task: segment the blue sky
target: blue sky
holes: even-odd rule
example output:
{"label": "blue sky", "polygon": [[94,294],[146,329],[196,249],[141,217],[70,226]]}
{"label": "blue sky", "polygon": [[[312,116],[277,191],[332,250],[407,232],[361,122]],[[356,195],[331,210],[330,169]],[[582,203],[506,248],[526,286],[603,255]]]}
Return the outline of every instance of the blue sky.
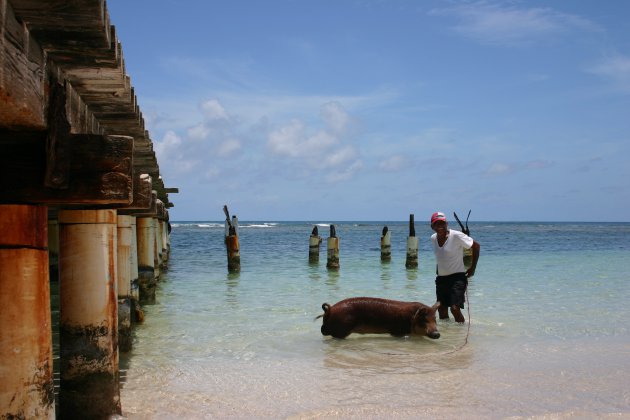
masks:
{"label": "blue sky", "polygon": [[350,0],[186,1],[110,0],[106,3],[122,47],[126,66],[155,149],[166,186],[180,188],[170,212],[171,220],[222,220],[224,203],[242,220],[406,220],[413,212],[417,221],[427,219],[434,210],[464,214],[472,208],[471,221],[630,221],[630,1],[464,1]]}

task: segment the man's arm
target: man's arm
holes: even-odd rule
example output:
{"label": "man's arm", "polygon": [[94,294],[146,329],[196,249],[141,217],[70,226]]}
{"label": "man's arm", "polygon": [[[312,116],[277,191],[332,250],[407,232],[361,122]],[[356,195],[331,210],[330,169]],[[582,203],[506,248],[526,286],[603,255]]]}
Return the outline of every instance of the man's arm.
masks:
{"label": "man's arm", "polygon": [[473,252],[473,258],[471,266],[467,271],[466,273],[467,277],[471,277],[474,276],[476,268],[480,253],[480,247],[479,243],[473,240],[472,250]]}

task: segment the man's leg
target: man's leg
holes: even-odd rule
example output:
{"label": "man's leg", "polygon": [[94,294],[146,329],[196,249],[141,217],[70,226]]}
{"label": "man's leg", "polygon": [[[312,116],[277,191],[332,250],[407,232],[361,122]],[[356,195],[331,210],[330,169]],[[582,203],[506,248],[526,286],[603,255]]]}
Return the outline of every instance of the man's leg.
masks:
{"label": "man's leg", "polygon": [[448,307],[447,307],[442,304],[440,304],[440,306],[438,308],[439,318],[442,319],[447,319],[449,318],[448,311]]}
{"label": "man's leg", "polygon": [[461,311],[461,310],[457,304],[455,304],[451,306],[451,313],[452,313],[454,317],[456,322],[460,323],[464,323],[465,319]]}

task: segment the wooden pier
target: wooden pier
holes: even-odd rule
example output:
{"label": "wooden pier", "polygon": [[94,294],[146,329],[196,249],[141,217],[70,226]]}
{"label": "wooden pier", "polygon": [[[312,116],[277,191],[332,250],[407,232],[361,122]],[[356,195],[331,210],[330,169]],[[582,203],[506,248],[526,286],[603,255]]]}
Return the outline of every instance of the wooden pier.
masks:
{"label": "wooden pier", "polygon": [[[118,365],[119,351],[130,351],[132,344],[130,332],[133,322],[143,319],[139,301],[154,299],[156,282],[167,264],[170,247],[167,210],[173,206],[168,194],[177,192],[177,188],[166,188],[160,173],[156,155],[124,63],[121,45],[109,20],[105,0],[0,0],[0,308],[0,418],[106,418],[121,414]],[[50,281],[60,281],[60,369],[59,406],[55,408],[50,297]]]}

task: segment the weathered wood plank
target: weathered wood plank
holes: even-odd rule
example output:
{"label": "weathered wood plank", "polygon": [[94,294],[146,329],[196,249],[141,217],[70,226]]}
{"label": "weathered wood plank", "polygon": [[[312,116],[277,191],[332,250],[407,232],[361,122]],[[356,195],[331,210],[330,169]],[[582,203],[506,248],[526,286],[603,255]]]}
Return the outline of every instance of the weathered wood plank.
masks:
{"label": "weathered wood plank", "polygon": [[118,215],[132,215],[138,217],[158,217],[158,198],[157,193],[154,189],[151,193],[150,202],[150,206],[144,209],[122,208],[118,210]]}
{"label": "weathered wood plank", "polygon": [[141,174],[136,172],[136,173],[133,179],[133,197],[132,201],[129,205],[124,207],[125,210],[145,210],[150,209],[152,202],[152,178],[147,174]]}
{"label": "weathered wood plank", "polygon": [[45,125],[45,64],[44,55],[41,48],[25,26],[17,20],[10,4],[5,2],[1,1],[4,6],[0,12],[0,127],[9,128],[17,128],[42,129]]}
{"label": "weathered wood plank", "polygon": [[56,189],[48,188],[43,185],[46,165],[46,132],[12,132],[1,130],[0,138],[0,203],[23,203],[57,205],[128,205],[132,199],[133,171],[133,138],[124,136],[80,135],[71,135],[69,139],[69,180],[67,189]]}

